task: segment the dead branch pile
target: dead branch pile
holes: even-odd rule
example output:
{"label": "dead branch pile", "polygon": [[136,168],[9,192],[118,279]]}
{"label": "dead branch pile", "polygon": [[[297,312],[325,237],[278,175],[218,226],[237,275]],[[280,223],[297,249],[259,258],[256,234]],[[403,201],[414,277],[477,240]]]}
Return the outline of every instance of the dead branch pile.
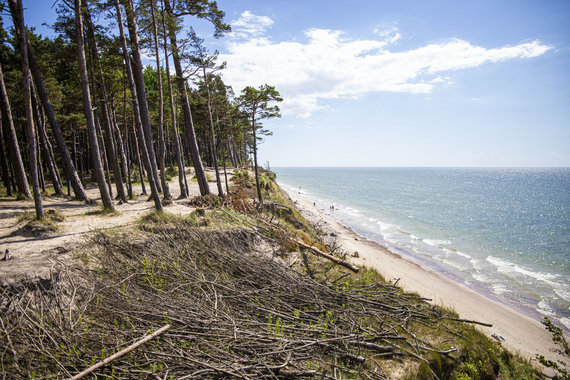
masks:
{"label": "dead branch pile", "polygon": [[4,287],[0,307],[0,367],[8,378],[33,377],[69,377],[126,347],[141,337],[167,324],[172,325],[168,331],[96,371],[95,375],[128,378],[268,378],[315,377],[329,379],[347,375],[366,378],[386,378],[383,368],[391,360],[425,361],[434,352],[446,355],[455,350],[450,345],[442,352],[410,331],[412,325],[433,326],[439,323],[443,313],[415,296],[401,294],[396,286],[377,284],[368,285],[328,284],[319,283],[285,266],[281,260],[256,251],[262,238],[248,230],[212,231],[177,223],[155,225],[151,232],[112,235],[99,233],[93,237],[93,245],[99,252],[97,270],[62,268],[58,278],[49,283],[17,289]]}

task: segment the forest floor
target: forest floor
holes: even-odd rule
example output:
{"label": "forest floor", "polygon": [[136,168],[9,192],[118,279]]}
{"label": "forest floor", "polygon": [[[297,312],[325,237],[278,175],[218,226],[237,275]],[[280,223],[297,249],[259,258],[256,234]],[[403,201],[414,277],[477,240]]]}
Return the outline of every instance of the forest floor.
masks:
{"label": "forest floor", "polygon": [[[101,212],[101,200],[97,184],[87,185],[86,192],[90,200],[96,200],[97,204],[90,204],[70,199],[58,197],[44,197],[43,202],[44,212],[52,210],[64,216],[64,220],[57,223],[58,231],[51,233],[43,229],[30,228],[26,226],[35,213],[33,200],[17,200],[12,197],[0,197],[0,257],[4,257],[7,248],[10,254],[10,260],[0,262],[0,285],[14,283],[33,278],[40,279],[49,277],[51,268],[55,262],[71,258],[66,254],[84,243],[92,232],[127,226],[135,223],[137,219],[154,208],[154,202],[147,195],[143,195],[141,184],[133,184],[134,199],[122,204],[115,203],[117,213],[106,214]],[[180,192],[178,185],[178,177],[174,177],[169,183],[169,189],[173,199],[171,204],[164,205],[165,211],[175,214],[189,214],[194,208],[187,204],[191,198],[200,194],[197,181],[192,179],[191,169],[187,169],[189,197],[184,199],[178,199]],[[215,178],[215,171],[205,170],[209,178]],[[210,187],[215,191],[215,183],[211,183]],[[27,213],[30,217],[26,218]]]}

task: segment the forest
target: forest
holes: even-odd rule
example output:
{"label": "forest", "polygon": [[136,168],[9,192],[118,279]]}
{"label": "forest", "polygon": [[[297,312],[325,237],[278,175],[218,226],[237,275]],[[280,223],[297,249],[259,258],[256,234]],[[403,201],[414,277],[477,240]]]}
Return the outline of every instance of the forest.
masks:
{"label": "forest", "polygon": [[[262,119],[280,116],[278,106],[269,104],[283,100],[274,86],[246,87],[238,95],[221,79],[226,63],[218,61],[218,51],[211,51],[191,27],[184,27],[185,20],[202,20],[212,24],[216,39],[231,31],[215,1],[203,0],[142,0],[134,4],[132,0],[97,1],[63,0],[56,3],[58,18],[53,27],[53,36],[45,37],[36,33],[33,25],[25,24],[22,0],[10,0],[1,3],[2,11],[0,58],[1,116],[2,122],[0,152],[2,181],[7,195],[34,200],[37,219],[43,219],[42,195],[66,196],[88,202],[84,187],[90,183],[97,183],[104,210],[114,211],[114,202],[126,202],[134,197],[132,183],[141,182],[143,194],[149,194],[157,211],[172,198],[167,180],[178,174],[181,199],[188,196],[188,179],[184,167],[191,166],[202,196],[214,193],[221,197],[229,192],[227,167],[237,168],[252,163],[255,168],[258,198],[262,201],[257,170],[257,144],[271,132],[263,127]],[[210,190],[204,167],[215,168],[216,190]],[[154,64],[145,64],[143,57],[153,58]]]}

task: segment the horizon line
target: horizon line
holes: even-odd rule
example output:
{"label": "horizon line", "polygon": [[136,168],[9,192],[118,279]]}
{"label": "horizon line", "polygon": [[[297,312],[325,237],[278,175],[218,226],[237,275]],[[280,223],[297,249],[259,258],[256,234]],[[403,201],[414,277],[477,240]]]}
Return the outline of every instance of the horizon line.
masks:
{"label": "horizon line", "polygon": [[570,169],[570,166],[450,166],[436,165],[432,166],[420,165],[416,166],[412,165],[378,165],[374,166],[370,165],[358,166],[349,165],[345,166],[323,165],[322,166],[318,165],[307,166],[295,165],[270,165],[270,167],[279,168],[474,168],[472,169],[481,168],[486,169],[486,168],[509,169]]}

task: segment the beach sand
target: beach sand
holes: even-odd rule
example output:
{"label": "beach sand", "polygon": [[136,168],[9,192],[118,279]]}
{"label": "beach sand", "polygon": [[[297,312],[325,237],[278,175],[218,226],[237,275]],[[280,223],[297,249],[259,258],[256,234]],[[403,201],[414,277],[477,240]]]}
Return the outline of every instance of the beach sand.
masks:
{"label": "beach sand", "polygon": [[459,314],[460,318],[478,321],[494,325],[493,327],[475,326],[487,335],[498,334],[506,340],[500,343],[513,352],[517,352],[524,358],[531,359],[536,363],[535,354],[541,354],[550,359],[563,360],[569,367],[569,362],[560,355],[553,353],[555,346],[552,340],[552,336],[541,323],[506,306],[488,298],[446,277],[407,259],[379,244],[357,234],[349,228],[333,219],[334,211],[326,211],[317,206],[311,201],[289,191],[290,196],[306,219],[312,224],[317,225],[327,233],[336,235],[337,243],[350,254],[357,252],[359,257],[351,257],[350,261],[355,264],[375,269],[387,280],[393,282],[399,279],[398,285],[407,291],[415,292],[424,297],[431,299],[431,303],[453,309]]}

